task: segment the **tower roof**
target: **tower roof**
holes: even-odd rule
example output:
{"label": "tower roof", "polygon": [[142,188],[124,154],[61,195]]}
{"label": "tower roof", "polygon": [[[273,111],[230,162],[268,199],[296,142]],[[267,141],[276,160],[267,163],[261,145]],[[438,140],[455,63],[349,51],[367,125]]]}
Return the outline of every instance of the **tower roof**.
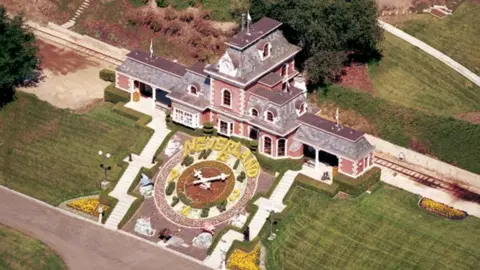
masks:
{"label": "tower roof", "polygon": [[249,29],[244,29],[246,30],[240,32],[232,37],[226,41],[226,44],[238,50],[242,50],[251,45],[269,33],[275,30],[282,25],[282,23],[273,19],[266,17],[264,17],[259,20],[251,25],[250,25]]}

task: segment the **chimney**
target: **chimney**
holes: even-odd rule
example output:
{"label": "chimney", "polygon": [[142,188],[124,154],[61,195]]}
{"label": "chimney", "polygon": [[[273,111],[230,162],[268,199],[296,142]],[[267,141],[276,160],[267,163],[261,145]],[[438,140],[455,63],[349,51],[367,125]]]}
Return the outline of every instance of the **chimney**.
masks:
{"label": "chimney", "polygon": [[246,18],[246,14],[244,13],[242,13],[241,16],[241,31],[242,33],[245,29]]}

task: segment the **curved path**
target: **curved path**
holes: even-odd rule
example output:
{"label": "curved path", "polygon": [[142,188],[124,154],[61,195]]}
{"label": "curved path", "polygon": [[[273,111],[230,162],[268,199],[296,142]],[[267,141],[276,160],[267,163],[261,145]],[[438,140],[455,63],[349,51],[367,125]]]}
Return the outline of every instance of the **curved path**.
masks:
{"label": "curved path", "polygon": [[50,246],[63,258],[69,269],[103,269],[176,269],[180,270],[195,269],[208,269],[197,262],[175,253],[134,238],[123,233],[109,230],[95,224],[66,215],[59,210],[21,194],[12,191],[0,185],[0,223],[12,227],[36,238]]}
{"label": "curved path", "polygon": [[389,24],[382,21],[378,19],[379,26],[385,30],[398,37],[419,48],[449,66],[456,71],[474,83],[478,86],[480,86],[480,77],[448,56],[446,55],[422,41]]}

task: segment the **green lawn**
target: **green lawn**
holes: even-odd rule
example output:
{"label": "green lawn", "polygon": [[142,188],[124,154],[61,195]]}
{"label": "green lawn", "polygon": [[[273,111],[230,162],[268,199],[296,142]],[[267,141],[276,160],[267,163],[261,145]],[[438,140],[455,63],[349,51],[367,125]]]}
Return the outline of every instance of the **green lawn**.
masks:
{"label": "green lawn", "polygon": [[111,111],[111,104],[104,104],[95,108],[87,114],[83,115],[72,113],[68,110],[58,109],[45,102],[38,100],[35,96],[22,93],[18,93],[18,100],[8,105],[0,111],[0,184],[54,205],[71,198],[94,193],[100,191],[100,183],[103,178],[103,171],[99,166],[101,160],[98,154],[99,149],[111,153],[112,157],[109,163],[113,168],[109,175],[109,181],[116,181],[122,172],[121,168],[115,165],[116,161],[126,156],[129,151],[136,152],[141,151],[151,135],[149,131],[135,127],[134,121]]}
{"label": "green lawn", "polygon": [[370,195],[366,194],[356,200],[334,200],[324,194],[296,187],[289,199],[293,206],[287,217],[280,221],[276,239],[271,243],[267,241],[267,268],[276,270],[291,269],[313,270],[322,269],[477,269],[480,258],[480,219],[471,217],[460,221],[451,221],[425,212],[417,206],[418,196],[384,184]]}
{"label": "green lawn", "polygon": [[419,49],[400,39],[386,32],[385,37],[381,45],[383,57],[379,63],[370,65],[370,74],[372,78],[376,95],[384,99],[395,102],[404,106],[421,110],[432,113],[451,116],[463,112],[480,111],[480,88],[440,61],[432,57]]}
{"label": "green lawn", "polygon": [[428,14],[416,16],[412,19],[396,26],[416,37],[449,56],[469,69],[480,76],[480,18],[480,3],[473,3],[469,0],[460,5],[458,9],[451,15],[440,20]]}
{"label": "green lawn", "polygon": [[0,224],[0,269],[9,270],[18,270],[22,269],[29,270],[46,270],[67,269],[67,268],[63,260],[52,250],[41,242]]}

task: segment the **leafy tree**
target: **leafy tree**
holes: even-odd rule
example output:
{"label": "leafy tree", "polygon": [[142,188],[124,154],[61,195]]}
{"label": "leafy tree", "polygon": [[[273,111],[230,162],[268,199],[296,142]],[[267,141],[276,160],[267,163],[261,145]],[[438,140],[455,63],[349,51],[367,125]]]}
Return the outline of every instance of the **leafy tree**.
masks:
{"label": "leafy tree", "polygon": [[34,34],[25,27],[23,18],[20,16],[16,16],[12,19],[7,16],[5,7],[0,6],[0,108],[13,99],[15,95],[15,87],[25,79],[34,77],[34,70],[39,62],[36,56],[37,51]]}
{"label": "leafy tree", "polygon": [[346,61],[368,61],[379,56],[379,52],[377,48],[377,43],[382,37],[381,31],[376,22],[377,14],[377,8],[374,0],[252,0],[252,7],[250,11],[253,19],[256,20],[264,16],[271,17],[284,23],[283,32],[289,41],[302,47],[303,51],[299,54],[296,62],[306,68],[310,83],[324,83],[336,75]]}

